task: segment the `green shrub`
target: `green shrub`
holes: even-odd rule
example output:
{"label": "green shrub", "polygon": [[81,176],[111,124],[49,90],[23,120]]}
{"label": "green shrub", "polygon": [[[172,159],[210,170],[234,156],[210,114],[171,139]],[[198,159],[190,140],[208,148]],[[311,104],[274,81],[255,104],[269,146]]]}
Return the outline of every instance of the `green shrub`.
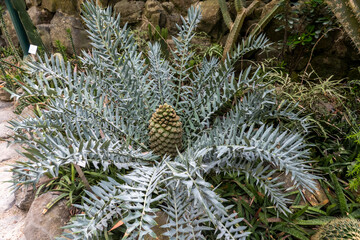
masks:
{"label": "green shrub", "polygon": [[[348,176],[352,177],[352,178],[349,183],[350,188],[354,190],[359,191],[360,183],[360,154],[355,160],[353,164],[349,169],[348,174]],[[350,135],[350,138],[355,140],[355,141],[359,146],[360,144],[360,129],[358,128],[357,127],[354,134]]]}

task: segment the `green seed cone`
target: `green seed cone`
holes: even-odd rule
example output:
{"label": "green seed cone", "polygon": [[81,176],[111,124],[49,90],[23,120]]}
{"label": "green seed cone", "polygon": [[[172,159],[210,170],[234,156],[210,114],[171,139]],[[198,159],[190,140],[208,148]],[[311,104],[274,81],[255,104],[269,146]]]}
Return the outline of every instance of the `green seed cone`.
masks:
{"label": "green seed cone", "polygon": [[152,116],[149,123],[150,146],[154,153],[161,156],[168,155],[174,157],[178,154],[177,149],[180,151],[182,147],[182,124],[179,117],[171,106],[166,103],[160,106]]}
{"label": "green seed cone", "polygon": [[311,239],[314,240],[360,240],[360,223],[358,220],[347,218],[340,218],[342,219],[337,219],[333,220],[321,227],[318,231]]}

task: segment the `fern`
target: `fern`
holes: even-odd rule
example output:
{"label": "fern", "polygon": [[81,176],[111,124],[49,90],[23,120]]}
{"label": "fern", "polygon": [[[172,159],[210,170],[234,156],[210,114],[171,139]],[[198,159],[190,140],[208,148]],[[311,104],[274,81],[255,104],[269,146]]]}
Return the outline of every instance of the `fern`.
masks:
{"label": "fern", "polygon": [[[160,44],[150,42],[146,61],[143,53],[138,50],[133,37],[126,27],[119,28],[120,17],[113,15],[111,9],[102,9],[90,2],[84,4],[84,18],[93,47],[91,52],[83,52],[81,60],[83,68],[80,72],[68,63],[53,56],[27,63],[29,76],[24,78],[24,96],[12,95],[20,99],[30,97],[46,99],[46,105],[38,116],[11,122],[15,133],[14,141],[27,147],[23,153],[28,161],[15,164],[13,177],[14,189],[23,184],[36,184],[45,173],[55,177],[59,177],[61,165],[80,164],[88,171],[107,171],[111,168],[118,169],[119,175],[91,187],[81,205],[76,205],[84,212],[71,219],[62,237],[72,239],[99,239],[110,229],[116,219],[123,222],[126,228],[125,237],[129,239],[142,239],[147,235],[155,238],[156,212],[161,211],[168,215],[163,235],[173,239],[205,239],[209,231],[219,239],[245,239],[249,234],[235,213],[228,214],[233,207],[217,194],[214,188],[206,179],[209,174],[236,174],[245,173],[248,178],[252,178],[271,200],[280,212],[287,213],[289,202],[276,175],[280,170],[291,176],[295,188],[314,190],[316,177],[308,164],[309,152],[303,136],[296,131],[308,131],[308,122],[296,109],[296,104],[278,103],[272,91],[262,82],[266,75],[259,66],[250,66],[236,75],[235,63],[250,51],[266,49],[270,44],[263,34],[241,42],[223,62],[215,58],[204,57],[201,64],[194,66],[189,63],[195,55],[191,50],[191,40],[200,18],[200,9],[190,8],[177,36],[173,38],[176,48],[167,58],[163,58]],[[184,149],[174,158],[156,155],[149,150],[148,124],[151,116],[159,106],[165,102],[174,107],[182,122]],[[233,99],[235,104],[224,117],[217,115]]]}

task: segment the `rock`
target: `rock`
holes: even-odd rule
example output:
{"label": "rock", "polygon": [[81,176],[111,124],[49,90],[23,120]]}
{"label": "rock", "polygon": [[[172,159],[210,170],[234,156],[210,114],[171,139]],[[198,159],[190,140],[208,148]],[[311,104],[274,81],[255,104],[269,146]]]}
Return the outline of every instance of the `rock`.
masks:
{"label": "rock", "polygon": [[53,16],[54,15],[47,10],[34,6],[27,11],[34,25],[37,25],[50,22]]}
{"label": "rock", "polygon": [[[4,20],[7,30],[8,33],[12,42],[16,47],[17,45],[18,47],[19,43],[14,26],[13,26],[10,15],[8,11],[5,11],[4,15],[3,16]],[[9,45],[8,40],[4,34],[4,39],[5,39],[8,45]]]}
{"label": "rock", "polygon": [[[11,103],[0,102],[0,112],[1,110],[0,119],[0,123],[11,120],[17,117],[17,115],[13,112],[14,110]],[[1,159],[1,154],[0,157]]]}
{"label": "rock", "polygon": [[15,192],[15,206],[24,211],[28,211],[35,197],[35,193],[32,186],[23,186]]}
{"label": "rock", "polygon": [[26,8],[30,8],[32,5],[32,0],[25,0],[26,6]]}
{"label": "rock", "polygon": [[[15,206],[24,211],[28,211],[31,205],[35,198],[36,191],[37,189],[34,190],[33,186],[31,185],[23,185],[22,187],[18,189],[15,193]],[[40,186],[49,182],[49,178],[45,176],[42,176],[36,186],[37,188]]]}
{"label": "rock", "polygon": [[68,222],[70,218],[70,214],[68,209],[66,205],[66,200],[61,200],[52,207],[43,215],[43,211],[46,207],[46,205],[59,196],[52,192],[48,192],[36,198],[33,202],[26,217],[25,222],[24,234],[27,240],[51,240],[60,235],[63,231],[61,228]]}
{"label": "rock", "polygon": [[318,181],[316,179],[317,189],[312,193],[307,190],[303,190],[304,195],[306,199],[311,205],[312,206],[321,206],[326,205],[329,201],[325,192]]}
{"label": "rock", "polygon": [[121,18],[121,25],[124,26],[126,22],[130,24],[136,24],[140,22],[141,21],[141,17],[144,9],[145,3],[142,1],[133,1],[123,0],[117,3],[116,3],[114,7],[114,11],[119,14],[120,14]]}
{"label": "rock", "polygon": [[172,13],[175,7],[175,5],[171,2],[164,2],[161,4],[164,9],[169,13]]}
{"label": "rock", "polygon": [[[295,70],[300,72],[304,70],[308,64],[309,62],[309,60],[307,56],[300,56],[297,61],[297,62]],[[292,56],[297,56],[294,54],[291,55],[286,57],[288,58]]]}
{"label": "rock", "polygon": [[45,0],[43,1],[42,2],[41,7],[46,9],[51,12],[56,12],[56,0]]}
{"label": "rock", "polygon": [[333,55],[340,58],[345,60],[347,62],[354,61],[358,61],[360,60],[360,56],[357,51],[353,51],[354,47],[346,34],[342,31],[338,30],[333,30],[335,31],[331,31],[324,37],[318,42],[315,49],[316,53],[315,55],[323,54],[325,52],[329,55]]}
{"label": "rock", "polygon": [[204,32],[208,34],[212,31],[215,26],[219,21],[221,17],[220,8],[219,4],[217,0],[208,0],[199,3],[202,13],[202,17],[200,22],[198,26],[198,30]]}
{"label": "rock", "polygon": [[19,156],[16,150],[20,150],[21,148],[17,145],[11,145],[15,147],[12,147],[8,146],[8,143],[3,141],[0,141],[0,153],[1,151],[0,160],[0,164],[8,162],[12,160],[16,160],[19,159]]}
{"label": "rock", "polygon": [[[156,240],[167,240],[170,238],[166,236],[161,235],[167,231],[169,230],[165,228],[161,228],[161,226],[166,224],[167,223],[167,219],[168,217],[166,213],[161,211],[156,213],[157,217],[155,219],[158,225],[157,225],[151,229],[155,232],[155,233],[157,236]],[[150,236],[150,235],[146,235],[144,238],[144,240],[152,240],[155,239]]]}
{"label": "rock", "polygon": [[[283,41],[284,35],[284,29],[278,31],[278,28],[284,24],[283,22],[277,19],[273,18],[270,23],[266,25],[264,30],[263,30],[266,34],[267,37],[273,42]],[[247,24],[249,28],[247,29],[251,30],[254,29],[255,25],[256,27],[258,23],[258,19],[254,20],[253,21],[251,24]]]}
{"label": "rock", "polygon": [[53,47],[56,48],[56,40],[58,40],[65,46],[68,53],[73,55],[72,45],[67,32],[67,29],[70,29],[75,47],[76,47],[76,51],[79,55],[82,49],[90,49],[90,41],[88,37],[87,33],[82,24],[81,20],[77,17],[64,14],[60,12],[57,12],[51,21],[50,30],[50,35]]}
{"label": "rock", "polygon": [[164,10],[160,2],[155,0],[148,0],[145,4],[145,9],[144,13],[146,17],[150,17],[153,14],[159,13]]}
{"label": "rock", "polygon": [[[289,189],[294,187],[294,185],[292,179],[292,175],[290,174],[278,173],[273,176],[278,178],[277,182],[281,182],[283,183],[282,188],[282,190],[281,190],[283,194],[287,194],[291,191],[286,191],[286,189]],[[288,199],[293,200],[296,198],[296,194],[292,194],[287,197]]]}
{"label": "rock", "polygon": [[329,77],[334,74],[335,78],[335,79],[345,77],[347,73],[348,67],[347,63],[341,59],[335,56],[331,55],[332,56],[324,55],[318,55],[312,59],[311,63],[313,68],[318,75],[323,77],[325,78]]}
{"label": "rock", "polygon": [[176,47],[176,46],[173,39],[166,39],[166,43],[169,47],[171,49],[175,49]]}
{"label": "rock", "polygon": [[[16,150],[20,150],[20,146],[16,145],[8,146],[7,142],[0,140],[0,153],[1,151],[0,160],[0,210],[0,239],[3,240],[11,239],[24,240],[24,237],[22,233],[22,230],[24,222],[25,214],[20,210],[14,206],[15,202],[15,197],[13,192],[11,192],[11,188],[12,183],[8,182],[12,180],[12,173],[10,172],[11,166],[8,165],[16,163],[14,162],[20,160],[20,157],[16,151]],[[12,103],[0,101],[0,138],[9,134],[12,135],[11,131],[8,132],[9,129],[4,126],[8,125],[6,121],[7,121],[17,116],[11,111],[13,110]]]}
{"label": "rock", "polygon": [[178,11],[180,11],[181,14],[186,14],[188,8],[193,4],[197,2],[197,0],[170,0],[169,2],[173,3],[175,7]]}
{"label": "rock", "polygon": [[38,24],[40,25],[36,25],[37,30],[47,51],[52,52],[53,48],[52,43],[50,32],[50,28],[51,24]]}
{"label": "rock", "polygon": [[42,2],[41,6],[51,12],[59,12],[57,11],[71,15],[77,15],[79,14],[78,7],[78,1],[76,0],[60,0],[62,1],[56,0],[42,0]]}
{"label": "rock", "polygon": [[0,101],[6,101],[4,102],[12,101],[10,97],[11,97],[11,94],[2,88],[0,88]]}
{"label": "rock", "polygon": [[2,214],[0,218],[0,239],[3,240],[26,240],[22,232],[22,227],[23,229],[25,215],[21,210],[14,208],[10,209],[10,210],[5,212],[4,214],[0,213],[1,214]]}
{"label": "rock", "polygon": [[[11,183],[1,183],[0,186],[0,197],[1,195],[0,202],[0,215],[4,212],[11,208],[14,203],[15,199],[15,198],[14,194],[10,192],[8,188],[11,186]],[[11,174],[10,172],[6,172],[7,168],[1,167],[1,175],[2,181],[6,179],[9,180],[11,179]]]}
{"label": "rock", "polygon": [[[162,6],[161,3],[155,0],[148,0],[145,4],[145,9],[144,14],[147,19],[152,25],[152,26],[156,26],[165,27],[166,22],[166,18],[165,11]],[[145,24],[146,27],[149,24]]]}
{"label": "rock", "polygon": [[27,9],[28,8],[29,8],[33,6],[40,6],[42,1],[43,0],[26,0]]}
{"label": "rock", "polygon": [[348,78],[351,79],[360,79],[360,69],[356,67],[354,67],[350,69],[348,73]]}
{"label": "rock", "polygon": [[178,32],[178,27],[177,29],[176,24],[181,25],[181,15],[178,13],[173,12],[167,16],[167,20],[166,27],[168,29],[169,35],[176,35]]}
{"label": "rock", "polygon": [[24,237],[21,230],[22,230],[24,222],[23,221],[25,217],[25,213],[13,206],[15,201],[14,196],[10,189],[11,183],[9,182],[4,182],[11,180],[12,174],[9,170],[10,170],[10,166],[5,165],[5,163],[1,164],[0,162],[0,178],[1,176],[0,188],[0,239],[5,240],[9,239],[24,240]]}
{"label": "rock", "polygon": [[[305,189],[302,190],[303,193],[307,202],[311,204],[311,206],[316,206],[328,204],[329,200],[326,195],[319,182],[319,181],[316,180],[316,189],[312,193],[309,191]],[[289,189],[293,188],[294,185],[292,179],[291,180],[292,176],[291,174],[284,175],[286,174],[281,174],[277,176],[278,178],[278,182],[283,182],[283,189]],[[297,194],[293,194],[286,197],[289,199],[293,200],[295,199]],[[306,205],[307,203],[306,204],[303,198],[299,205]],[[283,191],[283,193],[290,193],[287,191]]]}
{"label": "rock", "polygon": [[13,137],[13,131],[9,128],[9,124],[6,122],[2,122],[4,123],[0,123],[0,140],[3,139],[7,139],[11,137],[12,135]]}
{"label": "rock", "polygon": [[316,47],[316,51],[327,51],[332,48],[333,43],[334,44],[336,37],[336,33],[334,31],[330,31],[327,35],[327,36],[324,37],[317,43]]}

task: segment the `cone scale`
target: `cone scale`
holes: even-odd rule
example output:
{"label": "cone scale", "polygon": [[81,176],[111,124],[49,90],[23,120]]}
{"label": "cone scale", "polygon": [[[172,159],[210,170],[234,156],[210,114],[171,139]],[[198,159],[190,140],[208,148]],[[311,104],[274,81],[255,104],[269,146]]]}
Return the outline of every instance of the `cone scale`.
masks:
{"label": "cone scale", "polygon": [[158,109],[153,114],[149,122],[150,147],[154,152],[156,154],[162,156],[166,155],[174,157],[178,154],[178,150],[180,151],[182,147],[182,123],[180,122],[180,118],[172,107],[166,103],[164,105],[160,105]]}
{"label": "cone scale", "polygon": [[359,221],[355,219],[345,218],[336,219],[331,221],[320,228],[318,232],[313,236],[312,236],[311,240],[360,240],[360,223]]}

